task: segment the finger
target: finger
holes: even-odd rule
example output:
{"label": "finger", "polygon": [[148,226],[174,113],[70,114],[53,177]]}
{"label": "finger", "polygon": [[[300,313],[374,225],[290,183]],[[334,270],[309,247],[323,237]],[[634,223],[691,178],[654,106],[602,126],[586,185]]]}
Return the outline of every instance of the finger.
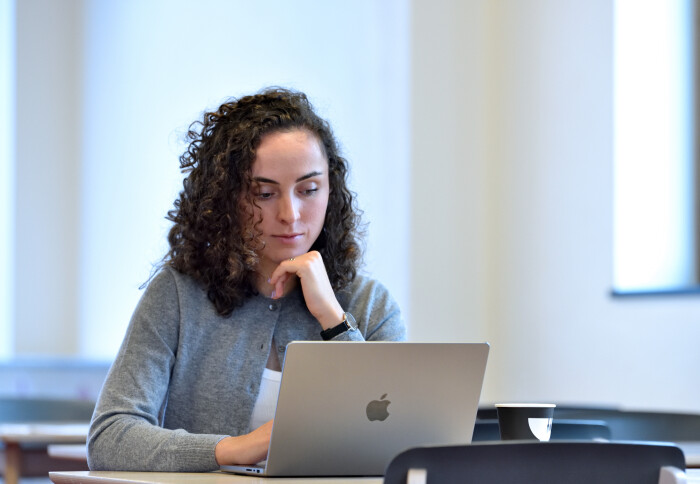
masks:
{"label": "finger", "polygon": [[291,275],[296,273],[296,268],[292,266],[288,265],[288,263],[284,262],[274,270],[268,282],[271,286],[276,286],[280,280],[286,281]]}
{"label": "finger", "polygon": [[277,299],[283,296],[284,292],[284,287],[285,283],[288,278],[286,274],[280,277],[279,277],[275,284],[275,288],[273,294],[273,299]]}
{"label": "finger", "polygon": [[286,284],[293,274],[295,274],[296,268],[290,265],[289,261],[284,261],[277,267],[268,281],[269,284],[273,286],[273,292],[271,296],[274,300],[283,296],[284,290]]}
{"label": "finger", "polygon": [[289,260],[285,260],[278,265],[272,273],[268,281],[271,285],[275,286],[279,278],[285,276],[290,272],[296,272],[294,268],[290,263],[294,261]]}

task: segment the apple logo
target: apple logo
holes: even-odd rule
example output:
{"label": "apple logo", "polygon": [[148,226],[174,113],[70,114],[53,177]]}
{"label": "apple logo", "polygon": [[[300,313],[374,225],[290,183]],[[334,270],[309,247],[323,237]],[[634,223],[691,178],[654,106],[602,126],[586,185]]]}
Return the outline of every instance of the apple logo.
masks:
{"label": "apple logo", "polygon": [[380,420],[378,421],[383,421],[388,418],[389,414],[387,407],[391,402],[384,399],[387,397],[387,393],[381,396],[380,400],[374,400],[369,402],[366,409],[367,418],[371,421]]}

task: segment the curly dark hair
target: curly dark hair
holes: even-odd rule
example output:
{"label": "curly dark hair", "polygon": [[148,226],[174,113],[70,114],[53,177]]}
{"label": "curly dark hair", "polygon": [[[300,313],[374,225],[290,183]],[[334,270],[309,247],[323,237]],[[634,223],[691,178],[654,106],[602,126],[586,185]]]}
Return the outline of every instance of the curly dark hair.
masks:
{"label": "curly dark hair", "polygon": [[348,163],[340,156],[338,146],[329,124],[318,116],[304,93],[278,88],[268,88],[254,95],[228,100],[215,111],[205,113],[202,120],[191,124],[187,133],[188,147],[179,160],[182,173],[188,173],[183,183],[183,188],[166,218],[174,223],[168,234],[170,248],[162,262],[192,277],[204,286],[218,313],[225,316],[256,292],[254,282],[259,250],[263,247],[254,214],[241,208],[247,204],[256,204],[252,192],[253,184],[251,169],[263,136],[273,132],[301,129],[307,130],[319,139],[328,159],[330,191],[323,232],[310,249],[321,252],[332,286],[336,291],[345,287],[355,278],[361,258],[360,237],[360,213],[355,206],[354,195],[347,187]]}

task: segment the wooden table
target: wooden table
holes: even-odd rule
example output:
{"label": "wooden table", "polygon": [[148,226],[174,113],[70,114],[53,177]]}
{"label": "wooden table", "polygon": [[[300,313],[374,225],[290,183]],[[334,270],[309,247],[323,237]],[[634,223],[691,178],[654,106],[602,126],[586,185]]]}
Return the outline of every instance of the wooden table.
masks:
{"label": "wooden table", "polygon": [[[53,444],[48,446],[48,455],[55,458],[64,459],[68,459],[83,462],[87,462],[86,447],[84,444]],[[684,453],[686,461],[687,468],[700,468],[700,441],[695,442],[679,442],[674,444],[681,448]]]}
{"label": "wooden table", "polygon": [[[52,472],[48,475],[55,484],[152,484],[159,483],[182,484],[303,484],[382,484],[383,478],[379,477],[335,478],[320,477],[298,478],[269,478],[253,476],[244,476],[221,472],[201,473],[173,473],[151,472],[130,472],[87,471],[83,472]],[[700,476],[696,482],[700,483]]]}
{"label": "wooden table", "polygon": [[20,476],[22,463],[22,445],[29,444],[70,443],[80,443],[85,444],[89,425],[88,423],[64,423],[58,424],[44,423],[38,424],[0,424],[0,439],[3,443],[5,448],[5,484],[18,484]]}
{"label": "wooden table", "polygon": [[[294,484],[382,484],[383,479],[378,477],[368,478],[270,478],[250,476],[241,476],[222,472],[202,473],[125,472],[92,471],[74,472],[52,472],[48,475],[55,484],[151,484],[160,483],[183,484]],[[686,474],[688,484],[700,484],[700,442],[684,442],[677,444],[685,453],[688,467]],[[85,446],[65,445],[53,445],[55,455],[66,458],[74,457],[78,459],[84,458],[85,452]]]}
{"label": "wooden table", "polygon": [[[367,478],[269,478],[249,476],[242,476],[218,472],[206,473],[170,473],[148,472],[101,472],[88,471],[84,472],[51,472],[49,475],[54,484],[154,484],[158,483],[181,484],[316,484],[382,484],[383,480],[381,477]],[[700,469],[688,469],[686,472],[687,484],[700,484]]]}
{"label": "wooden table", "polygon": [[87,449],[85,444],[50,444],[47,448],[47,452],[50,457],[62,459],[73,460],[83,462],[87,462]]}
{"label": "wooden table", "polygon": [[683,451],[686,461],[686,466],[690,468],[700,468],[700,441],[686,441],[674,443]]}

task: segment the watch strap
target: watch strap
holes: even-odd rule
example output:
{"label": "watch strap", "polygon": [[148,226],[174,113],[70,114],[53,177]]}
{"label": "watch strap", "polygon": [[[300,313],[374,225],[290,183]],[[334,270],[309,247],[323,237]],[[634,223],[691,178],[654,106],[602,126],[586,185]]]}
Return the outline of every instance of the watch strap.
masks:
{"label": "watch strap", "polygon": [[356,329],[354,317],[351,314],[346,312],[343,316],[343,320],[337,325],[331,328],[322,331],[320,334],[323,340],[327,341],[351,329]]}

